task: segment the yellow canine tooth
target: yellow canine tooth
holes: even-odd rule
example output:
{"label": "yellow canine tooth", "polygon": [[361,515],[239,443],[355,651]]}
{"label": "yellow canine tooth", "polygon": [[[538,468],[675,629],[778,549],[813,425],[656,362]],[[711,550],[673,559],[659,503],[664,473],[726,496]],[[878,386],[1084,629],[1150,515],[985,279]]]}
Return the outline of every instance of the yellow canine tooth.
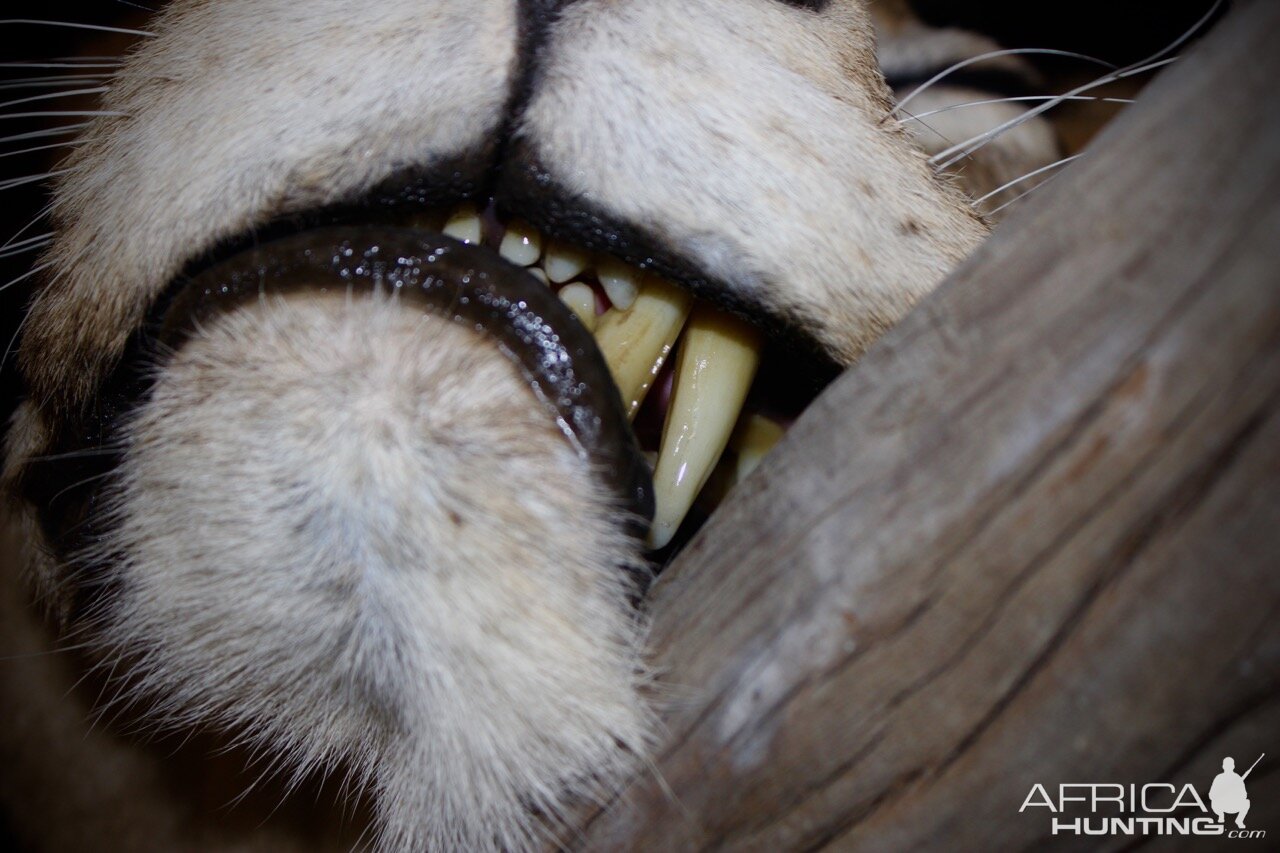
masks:
{"label": "yellow canine tooth", "polygon": [[752,414],[743,418],[735,429],[730,441],[730,447],[736,452],[737,458],[734,482],[739,482],[744,479],[757,467],[764,457],[781,439],[785,433],[785,428],[776,422],[759,414]]}
{"label": "yellow canine tooth", "polygon": [[567,282],[581,273],[588,267],[590,260],[588,253],[575,247],[569,246],[559,241],[551,241],[546,248],[543,266],[549,279],[556,284]]}
{"label": "yellow canine tooth", "polygon": [[594,330],[597,321],[595,293],[590,286],[579,282],[575,282],[563,286],[558,292],[558,298],[570,308],[588,330]]}
{"label": "yellow canine tooth", "polygon": [[474,207],[461,207],[448,218],[441,232],[462,242],[474,245],[479,245],[481,241],[482,227],[480,216]]}
{"label": "yellow canine tooth", "polygon": [[629,417],[633,418],[662,366],[687,318],[691,302],[691,296],[670,283],[655,277],[647,277],[642,283],[631,307],[625,311],[614,308],[597,318],[595,337],[608,365]]}
{"label": "yellow canine tooth", "polygon": [[499,254],[518,266],[530,266],[538,260],[542,251],[542,238],[540,233],[528,223],[518,220],[512,220],[507,226],[499,248]]}
{"label": "yellow canine tooth", "polygon": [[680,345],[671,404],[666,419],[658,460],[654,473],[655,515],[649,538],[650,547],[659,548],[670,542],[727,446],[759,364],[761,339],[757,330],[742,320],[702,304],[693,311]]}
{"label": "yellow canine tooth", "polygon": [[641,274],[638,270],[613,258],[601,257],[596,264],[597,276],[603,288],[614,306],[624,311],[630,308],[638,294],[639,281]]}

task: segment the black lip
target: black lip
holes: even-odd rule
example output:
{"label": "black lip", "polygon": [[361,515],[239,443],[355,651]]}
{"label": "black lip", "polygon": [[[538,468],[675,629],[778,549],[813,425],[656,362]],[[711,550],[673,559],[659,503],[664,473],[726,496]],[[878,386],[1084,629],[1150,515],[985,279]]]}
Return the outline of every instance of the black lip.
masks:
{"label": "black lip", "polygon": [[[122,430],[129,414],[150,392],[162,352],[177,350],[205,318],[266,294],[333,288],[341,292],[381,289],[412,300],[438,316],[465,325],[492,339],[501,351],[513,360],[563,429],[567,438],[617,494],[620,508],[635,518],[635,535],[642,536],[653,516],[652,480],[603,357],[590,333],[548,287],[491,251],[424,230],[378,225],[325,227],[301,232],[246,250],[189,278],[179,278],[153,307],[150,320],[131,345],[129,355],[106,382],[94,414],[63,431],[48,456],[28,462],[18,486],[37,509],[44,530],[61,556],[71,556],[93,541],[100,514],[95,510],[119,461]],[[91,453],[101,448],[117,448],[112,454]]]}

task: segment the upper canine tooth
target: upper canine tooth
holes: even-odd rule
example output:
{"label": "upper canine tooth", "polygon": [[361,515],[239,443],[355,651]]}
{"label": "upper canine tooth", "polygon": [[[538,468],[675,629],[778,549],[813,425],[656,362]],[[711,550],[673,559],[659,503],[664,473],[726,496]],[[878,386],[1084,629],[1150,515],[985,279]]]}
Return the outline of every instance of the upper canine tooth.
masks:
{"label": "upper canine tooth", "polygon": [[573,282],[562,287],[557,295],[575,314],[588,330],[593,330],[597,322],[597,317],[595,312],[596,302],[595,293],[589,285],[579,282]]}
{"label": "upper canine tooth", "polygon": [[587,268],[590,260],[588,254],[584,251],[567,245],[559,241],[551,241],[547,246],[543,265],[549,279],[557,284],[566,282],[577,276]]}
{"label": "upper canine tooth", "polygon": [[542,238],[540,233],[527,223],[519,220],[513,220],[507,225],[505,234],[500,244],[499,251],[501,255],[519,266],[529,266],[536,262],[542,254]]}
{"label": "upper canine tooth", "polygon": [[621,396],[629,417],[634,417],[672,347],[688,315],[691,302],[690,295],[666,281],[649,276],[643,282],[629,310],[612,309],[597,319],[595,335]]}
{"label": "upper canine tooth", "polygon": [[759,364],[761,343],[759,332],[744,321],[701,304],[692,314],[680,346],[671,403],[666,419],[657,466],[654,473],[655,515],[649,538],[651,547],[660,548],[670,542],[726,447]]}
{"label": "upper canine tooth", "polygon": [[482,224],[480,216],[474,207],[463,207],[454,212],[445,223],[442,233],[460,241],[474,245],[479,245],[481,241],[482,229]]}
{"label": "upper canine tooth", "polygon": [[597,264],[597,275],[602,286],[614,306],[625,311],[631,307],[637,297],[640,273],[633,267],[611,258],[601,258]]}

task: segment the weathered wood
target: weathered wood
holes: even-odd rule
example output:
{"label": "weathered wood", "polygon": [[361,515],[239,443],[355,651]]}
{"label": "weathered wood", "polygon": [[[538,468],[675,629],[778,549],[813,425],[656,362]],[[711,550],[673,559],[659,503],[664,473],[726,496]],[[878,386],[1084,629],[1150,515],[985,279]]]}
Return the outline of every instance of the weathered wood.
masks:
{"label": "weathered wood", "polygon": [[1280,75],[1280,4],[1258,2],[1239,8],[1096,142],[1089,156],[1012,218],[984,248],[811,408],[749,483],[732,497],[653,590],[654,648],[665,686],[669,736],[655,767],[593,821],[581,843],[602,849],[1005,849],[1050,843],[1048,817],[1017,812],[1032,784],[1189,781],[1206,792],[1223,756],[1234,755],[1244,768],[1264,749],[1270,754],[1250,779],[1252,828],[1280,830],[1280,453],[1280,112],[1272,90]]}

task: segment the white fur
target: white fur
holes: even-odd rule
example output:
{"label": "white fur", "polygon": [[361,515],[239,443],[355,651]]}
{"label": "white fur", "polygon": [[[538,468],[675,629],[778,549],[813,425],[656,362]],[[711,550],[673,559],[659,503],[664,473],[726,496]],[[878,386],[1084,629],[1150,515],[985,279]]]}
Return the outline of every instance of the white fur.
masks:
{"label": "white fur", "polygon": [[566,800],[615,780],[645,746],[650,724],[640,701],[640,626],[627,601],[634,548],[612,499],[569,445],[511,362],[471,331],[384,299],[305,296],[255,305],[218,320],[177,354],[131,427],[112,533],[101,550],[127,555],[118,570],[121,592],[105,611],[98,631],[120,654],[135,655],[136,692],[160,697],[159,718],[184,727],[214,718],[304,770],[345,760],[376,794],[381,846],[392,849],[524,849],[539,830],[528,814],[535,807],[556,827]]}
{"label": "white fur", "polygon": [[[154,396],[132,420],[108,537],[90,559],[110,553],[120,588],[89,628],[108,664],[128,663],[137,691],[167,725],[225,724],[299,771],[340,761],[371,787],[386,848],[529,848],[578,802],[614,789],[643,757],[651,727],[640,656],[641,631],[620,568],[640,559],[614,503],[492,343],[394,302],[307,296],[249,306],[210,324],[163,367]],[[33,394],[9,443],[7,479],[44,450],[55,401],[85,402],[157,295],[186,261],[215,243],[279,216],[355,195],[398,171],[481,150],[510,118],[558,182],[621,220],[644,228],[743,296],[810,330],[840,362],[852,362],[986,233],[961,196],[936,178],[897,121],[875,63],[871,25],[860,1],[833,0],[820,15],[771,0],[580,0],[567,6],[542,49],[542,76],[523,116],[504,116],[515,83],[517,34],[515,0],[309,0],[177,0],[122,69],[102,107],[130,116],[95,120],[56,187],[52,279],[35,298],[22,343],[22,365]],[[33,525],[24,546],[54,600],[74,583],[73,567],[51,562]]]}

